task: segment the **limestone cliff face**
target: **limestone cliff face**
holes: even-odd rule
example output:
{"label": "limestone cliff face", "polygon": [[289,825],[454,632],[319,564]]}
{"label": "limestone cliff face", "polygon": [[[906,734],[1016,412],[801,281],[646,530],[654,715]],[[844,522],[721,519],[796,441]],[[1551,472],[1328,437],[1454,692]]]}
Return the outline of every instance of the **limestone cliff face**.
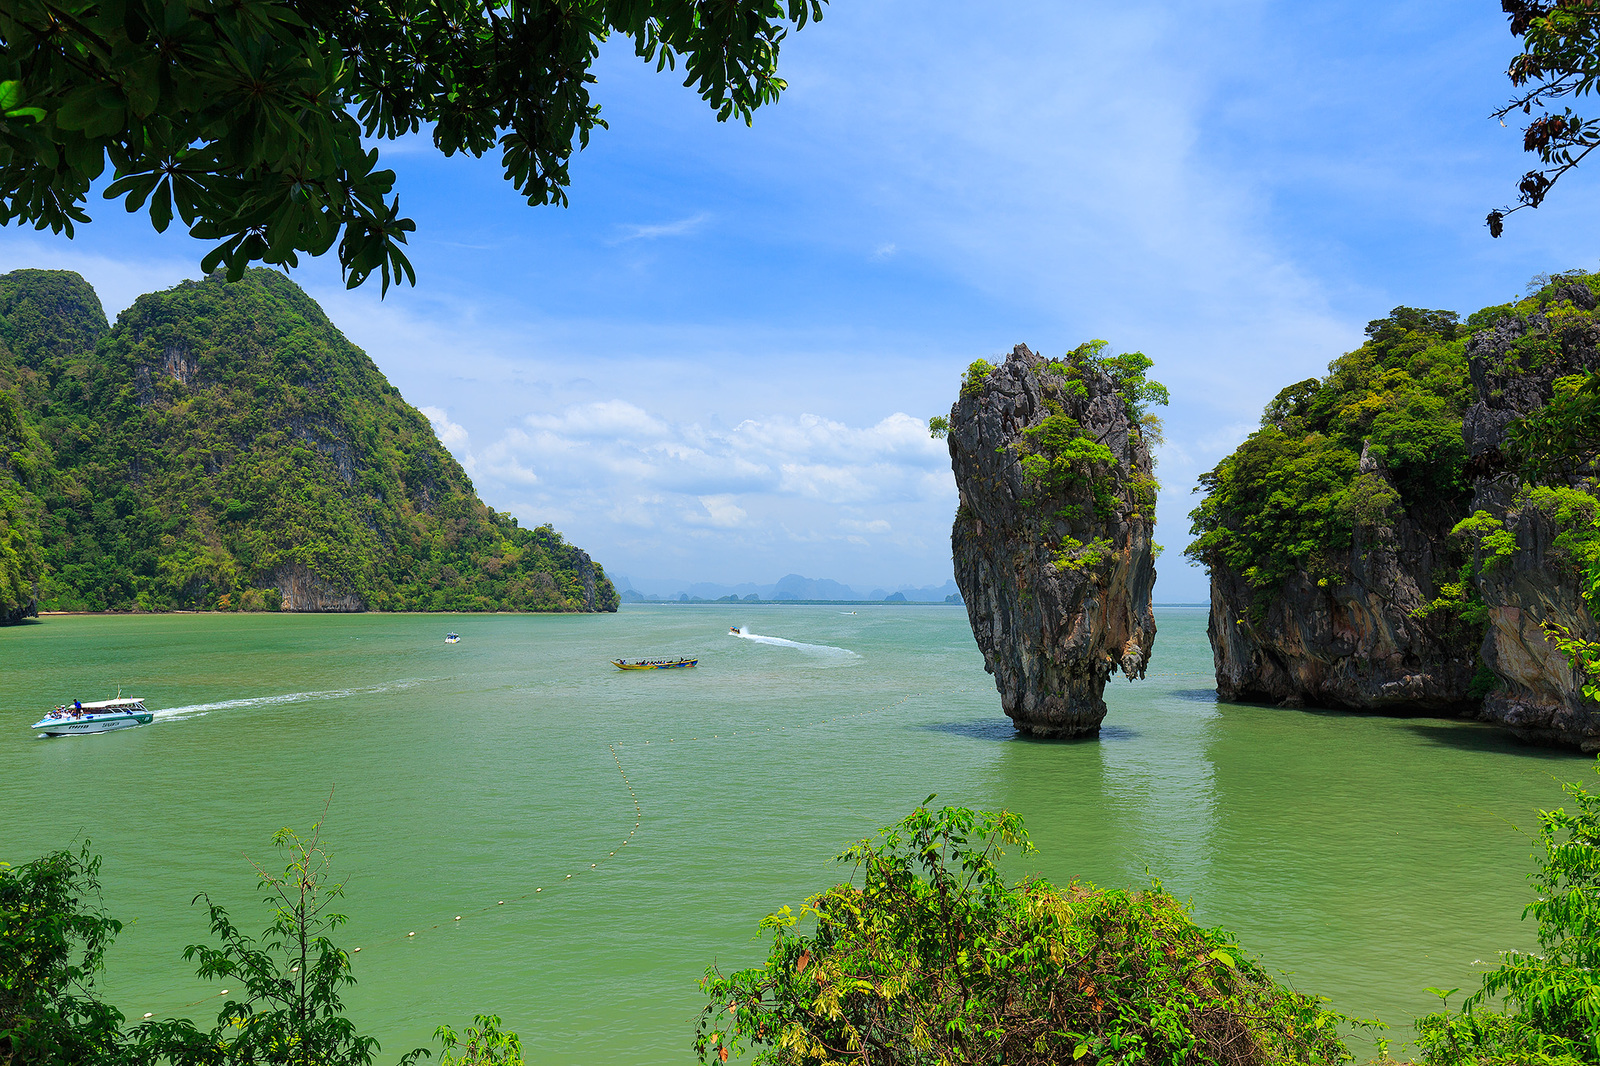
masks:
{"label": "limestone cliff face", "polygon": [[[1499,557],[1479,552],[1477,586],[1489,617],[1481,655],[1501,681],[1484,699],[1481,718],[1509,728],[1526,739],[1580,747],[1583,751],[1600,751],[1600,706],[1582,694],[1582,677],[1545,635],[1543,624],[1554,623],[1587,640],[1600,640],[1600,630],[1580,596],[1578,567],[1554,544],[1560,531],[1553,517],[1529,501],[1501,454],[1509,421],[1536,411],[1551,399],[1557,378],[1600,370],[1600,331],[1588,320],[1557,329],[1541,314],[1520,321],[1510,318],[1474,337],[1466,349],[1480,401],[1467,412],[1464,433],[1478,475],[1472,507],[1492,517],[1515,536],[1515,551]],[[1555,292],[1555,298],[1587,312],[1596,309],[1596,298],[1586,285],[1572,284]],[[1585,483],[1576,476],[1564,482],[1571,487]],[[1527,339],[1548,341],[1530,348]]]}
{"label": "limestone cliff face", "polygon": [[[1477,703],[1469,693],[1476,666],[1469,646],[1463,647],[1459,623],[1420,611],[1440,594],[1435,575],[1452,574],[1447,556],[1448,532],[1459,514],[1425,512],[1356,525],[1348,552],[1330,568],[1339,579],[1314,578],[1304,569],[1285,578],[1261,612],[1259,592],[1222,559],[1211,560],[1211,610],[1209,625],[1219,696],[1228,699],[1378,711],[1407,708],[1467,714]],[[1364,451],[1359,474],[1391,488],[1382,463]]]}
{"label": "limestone cliff face", "polygon": [[951,535],[956,577],[986,669],[994,675],[1004,711],[1020,730],[1044,737],[1096,734],[1107,711],[1102,695],[1107,679],[1120,667],[1130,679],[1142,677],[1157,632],[1150,603],[1155,576],[1151,538],[1155,487],[1149,450],[1115,381],[1095,362],[1045,361],[1020,344],[981,380],[969,380],[951,413],[948,444],[961,501]]}
{"label": "limestone cliff face", "polygon": [[36,598],[26,603],[8,607],[0,608],[0,626],[18,624],[29,618],[38,618]]}
{"label": "limestone cliff face", "polygon": [[[583,591],[584,610],[594,611],[607,609],[600,604],[599,589],[601,579],[597,574],[596,567],[592,559],[586,552],[575,550],[574,570]],[[609,609],[615,611],[617,606],[613,603]]]}
{"label": "limestone cliff face", "polygon": [[367,609],[360,595],[352,591],[336,588],[304,564],[290,563],[278,567],[267,576],[265,587],[278,589],[281,599],[281,610],[288,612],[311,612],[346,613],[361,612]]}

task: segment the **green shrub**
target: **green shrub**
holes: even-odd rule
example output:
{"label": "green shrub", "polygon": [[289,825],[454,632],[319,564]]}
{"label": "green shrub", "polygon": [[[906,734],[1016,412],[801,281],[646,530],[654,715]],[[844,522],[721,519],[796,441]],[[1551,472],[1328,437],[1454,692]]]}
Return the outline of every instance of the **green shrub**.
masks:
{"label": "green shrub", "polygon": [[[1467,998],[1460,1013],[1443,1010],[1418,1021],[1419,1045],[1429,1066],[1518,1066],[1540,1064],[1600,1063],[1600,797],[1575,782],[1563,786],[1576,807],[1540,812],[1540,863],[1530,878],[1537,896],[1523,911],[1538,923],[1539,952],[1502,951],[1499,966],[1484,975],[1480,989]],[[1503,999],[1507,1009],[1502,1014],[1483,1009],[1493,999]]]}
{"label": "green shrub", "polygon": [[1032,851],[1018,816],[923,806],[900,823],[846,850],[839,859],[855,868],[856,877],[808,899],[798,917],[786,906],[761,924],[773,937],[766,965],[725,975],[713,966],[702,983],[707,999],[694,1047],[707,1064],[750,1049],[757,1063],[790,1066],[1004,1063],[1009,1066],[1189,1064],[1342,1063],[1351,1057],[1337,1035],[1342,1017],[1324,1008],[1325,1001],[1281,987],[1223,931],[1195,926],[1184,906],[1154,884],[1145,891],[1103,890],[1077,881],[1059,889],[1036,877],[1007,884],[995,864],[1004,845]]}
{"label": "green shrub", "polygon": [[980,358],[973,361],[969,366],[962,379],[961,396],[968,397],[975,395],[981,390],[988,377],[996,367],[984,359]]}
{"label": "green shrub", "polygon": [[13,1066],[99,1066],[127,1061],[121,1031],[123,1014],[101,1000],[94,986],[106,951],[123,925],[103,914],[99,899],[99,859],[91,856],[87,841],[79,855],[64,849],[15,868],[0,861],[0,1061]]}

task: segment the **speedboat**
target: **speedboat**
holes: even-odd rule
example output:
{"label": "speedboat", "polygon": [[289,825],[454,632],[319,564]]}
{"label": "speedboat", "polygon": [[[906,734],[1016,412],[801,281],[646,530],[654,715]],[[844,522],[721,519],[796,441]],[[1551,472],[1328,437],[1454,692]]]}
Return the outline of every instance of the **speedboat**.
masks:
{"label": "speedboat", "polygon": [[612,660],[612,664],[623,670],[651,670],[695,667],[698,662],[698,658],[680,658],[673,660],[639,660],[632,662],[624,659]]}
{"label": "speedboat", "polygon": [[153,720],[153,714],[146,710],[141,697],[119,697],[103,701],[60,706],[34,725],[33,729],[49,736],[57,736],[85,733],[96,733],[147,724]]}
{"label": "speedboat", "polygon": [[458,633],[447,633],[443,641],[448,644],[452,644],[459,643],[461,639]]}

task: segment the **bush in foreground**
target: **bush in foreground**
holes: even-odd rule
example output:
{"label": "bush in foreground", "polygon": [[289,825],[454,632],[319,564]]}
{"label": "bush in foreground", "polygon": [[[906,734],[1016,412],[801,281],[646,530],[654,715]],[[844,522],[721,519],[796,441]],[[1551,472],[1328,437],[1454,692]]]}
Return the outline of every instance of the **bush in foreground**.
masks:
{"label": "bush in foreground", "polygon": [[[766,965],[725,975],[713,967],[702,983],[707,998],[694,1048],[708,1064],[751,1050],[757,1063],[787,1066],[1004,1063],[1013,1066],[1071,1063],[1251,1066],[1270,1063],[1338,1064],[1351,1059],[1337,1032],[1344,1017],[1325,1008],[1325,1000],[1281,987],[1222,930],[1197,927],[1184,906],[1154,884],[1146,891],[1103,890],[1077,881],[1060,890],[1038,877],[1007,884],[995,864],[1005,845],[1032,852],[1019,817],[950,807],[930,811],[925,801],[909,818],[839,855],[861,875],[807,900],[798,917],[786,906],[761,924],[773,939]],[[797,929],[808,918],[816,923],[810,934]]]}
{"label": "bush in foreground", "polygon": [[[347,919],[330,908],[343,894],[343,884],[333,881],[318,822],[306,838],[284,828],[273,839],[288,860],[281,875],[258,866],[259,886],[272,919],[259,937],[249,936],[235,925],[226,910],[203,895],[218,946],[192,945],[184,953],[204,978],[225,980],[235,992],[223,1003],[214,1028],[204,1031],[186,1019],[163,1019],[124,1028],[125,1015],[101,998],[94,985],[106,950],[123,926],[105,914],[99,902],[98,861],[85,844],[80,855],[61,850],[16,868],[0,862],[0,1066],[371,1066],[380,1049],[377,1040],[361,1033],[346,1015],[341,993],[355,983],[350,957],[330,937]],[[479,1015],[463,1037],[443,1025],[434,1034],[444,1047],[440,1066],[524,1066],[517,1034],[501,1030],[498,1016]],[[414,1066],[431,1052],[420,1047],[401,1056],[399,1066]]]}
{"label": "bush in foreground", "polygon": [[[1466,999],[1461,1011],[1441,1010],[1418,1020],[1419,1045],[1429,1066],[1591,1066],[1600,1062],[1600,796],[1585,789],[1579,782],[1562,786],[1577,806],[1540,812],[1540,867],[1530,877],[1538,896],[1523,912],[1538,922],[1539,953],[1502,952],[1499,967],[1484,974],[1482,987]],[[1492,997],[1504,997],[1505,1012],[1483,1009]]]}

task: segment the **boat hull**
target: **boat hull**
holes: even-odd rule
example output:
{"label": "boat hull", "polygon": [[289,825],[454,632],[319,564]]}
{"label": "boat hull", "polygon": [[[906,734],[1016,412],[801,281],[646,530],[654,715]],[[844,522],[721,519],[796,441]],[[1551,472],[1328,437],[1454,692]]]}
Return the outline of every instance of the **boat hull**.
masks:
{"label": "boat hull", "polygon": [[614,659],[612,664],[623,670],[650,670],[677,669],[693,667],[697,665],[699,659],[686,659],[677,661],[659,662],[627,663]]}
{"label": "boat hull", "polygon": [[153,714],[148,712],[126,714],[85,716],[81,718],[66,717],[57,719],[45,718],[31,727],[47,736],[59,736],[98,733],[148,724],[153,720]]}

